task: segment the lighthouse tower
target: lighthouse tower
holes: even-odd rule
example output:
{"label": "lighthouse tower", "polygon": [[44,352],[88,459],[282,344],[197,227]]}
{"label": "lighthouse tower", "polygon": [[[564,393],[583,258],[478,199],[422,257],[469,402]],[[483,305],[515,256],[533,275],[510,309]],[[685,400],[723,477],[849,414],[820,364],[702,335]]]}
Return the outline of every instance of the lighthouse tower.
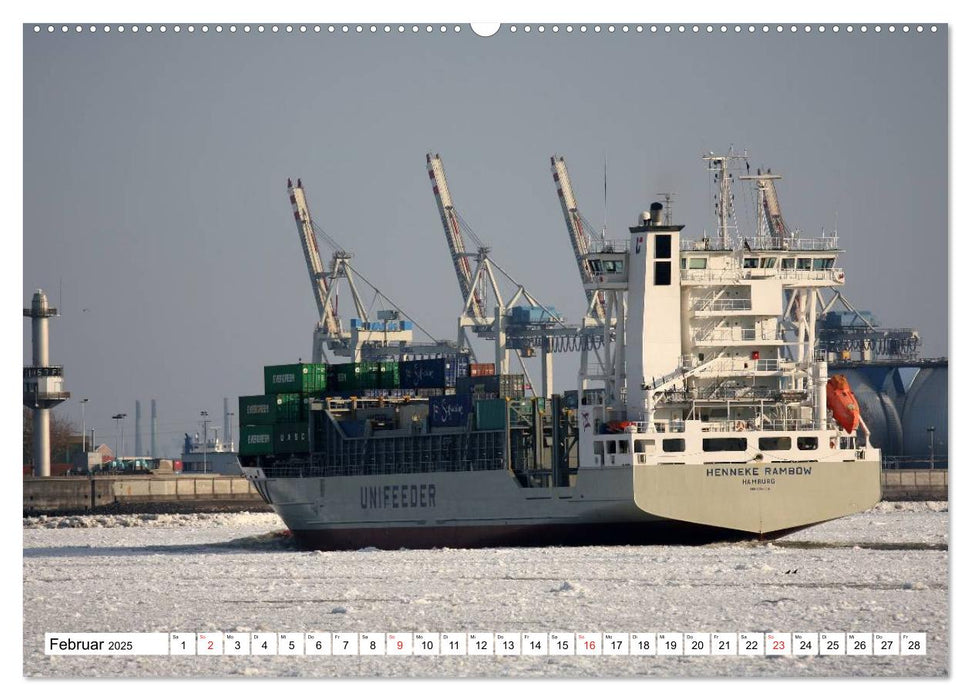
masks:
{"label": "lighthouse tower", "polygon": [[33,450],[34,476],[50,477],[50,409],[70,397],[69,392],[63,391],[63,366],[49,365],[49,318],[57,315],[57,309],[49,307],[47,298],[43,290],[37,290],[33,295],[31,307],[24,309],[24,316],[32,319],[32,365],[23,367],[24,389],[23,405],[33,410]]}

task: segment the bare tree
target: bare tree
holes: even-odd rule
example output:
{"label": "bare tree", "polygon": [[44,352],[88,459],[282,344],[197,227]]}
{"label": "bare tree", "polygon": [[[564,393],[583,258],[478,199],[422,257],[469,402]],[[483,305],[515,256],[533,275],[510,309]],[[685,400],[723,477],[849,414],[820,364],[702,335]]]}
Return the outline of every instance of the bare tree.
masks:
{"label": "bare tree", "polygon": [[[81,434],[78,427],[74,421],[53,409],[50,415],[50,428],[51,462],[68,462],[74,438]],[[33,410],[25,407],[23,411],[23,465],[33,464]]]}

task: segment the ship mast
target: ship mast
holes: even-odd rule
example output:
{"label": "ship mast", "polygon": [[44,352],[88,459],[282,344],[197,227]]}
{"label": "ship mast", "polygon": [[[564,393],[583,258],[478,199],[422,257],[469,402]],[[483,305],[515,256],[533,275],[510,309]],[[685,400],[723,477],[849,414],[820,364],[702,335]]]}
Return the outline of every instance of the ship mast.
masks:
{"label": "ship mast", "polygon": [[715,213],[720,244],[721,249],[728,249],[730,245],[729,230],[737,232],[737,225],[732,188],[733,175],[729,172],[733,161],[747,161],[747,151],[737,155],[730,147],[728,155],[717,155],[712,152],[701,157],[708,162],[708,170],[714,174],[714,181],[718,188],[718,193],[715,198]]}

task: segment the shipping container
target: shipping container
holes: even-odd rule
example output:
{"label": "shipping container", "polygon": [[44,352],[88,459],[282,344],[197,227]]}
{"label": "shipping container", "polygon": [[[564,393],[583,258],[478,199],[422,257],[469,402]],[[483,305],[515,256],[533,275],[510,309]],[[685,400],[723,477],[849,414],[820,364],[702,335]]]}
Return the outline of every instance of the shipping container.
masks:
{"label": "shipping container", "polygon": [[274,429],[272,426],[260,425],[242,425],[240,427],[239,456],[265,455],[274,453],[274,444],[273,437]]}
{"label": "shipping container", "polygon": [[239,396],[238,415],[240,425],[272,425],[276,419],[276,395],[261,395],[259,396]]}
{"label": "shipping container", "polygon": [[287,393],[285,394],[278,394],[275,398],[275,412],[274,423],[283,423],[298,422],[306,419],[306,408],[303,396],[298,393]]}
{"label": "shipping container", "polygon": [[395,361],[379,362],[379,386],[383,389],[397,389],[401,386],[400,377],[400,372],[399,363]]}
{"label": "shipping container", "polygon": [[309,431],[307,423],[302,422],[282,423],[273,427],[273,449],[276,454],[308,453],[310,448],[309,439]]}
{"label": "shipping container", "polygon": [[490,376],[496,374],[494,363],[470,363],[469,368],[469,377]]}
{"label": "shipping container", "polygon": [[484,430],[501,430],[505,428],[507,417],[507,400],[503,398],[497,399],[489,399],[479,400],[475,402],[476,429],[481,431]]}
{"label": "shipping container", "polygon": [[468,376],[468,356],[453,356],[449,357],[420,360],[402,361],[399,366],[400,384],[403,388],[436,388],[455,387],[457,378]]}
{"label": "shipping container", "polygon": [[326,391],[328,370],[327,365],[321,364],[299,364],[268,366],[264,367],[265,394],[296,393],[312,394]]}
{"label": "shipping container", "polygon": [[429,399],[429,421],[431,427],[467,427],[469,419],[472,413],[472,398],[468,395],[446,395]]}
{"label": "shipping container", "polygon": [[504,375],[490,375],[474,377],[466,377],[458,380],[456,386],[456,393],[463,394],[469,394],[478,398],[503,398],[518,399],[523,397],[525,393],[524,384],[524,376],[520,374],[506,374]]}

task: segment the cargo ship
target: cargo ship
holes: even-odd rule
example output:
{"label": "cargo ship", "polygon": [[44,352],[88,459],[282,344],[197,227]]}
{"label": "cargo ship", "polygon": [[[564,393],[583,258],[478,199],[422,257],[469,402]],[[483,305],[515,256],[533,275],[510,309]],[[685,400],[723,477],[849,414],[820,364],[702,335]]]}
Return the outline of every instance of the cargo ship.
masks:
{"label": "cargo ship", "polygon": [[[264,367],[264,395],[239,398],[240,461],[245,475],[305,546],[325,549],[634,544],[773,537],[870,508],[880,500],[880,453],[871,443],[844,382],[832,382],[816,339],[819,290],[844,284],[836,235],[808,238],[770,227],[773,199],[764,181],[754,181],[764,212],[750,236],[740,236],[733,222],[730,168],[735,155],[704,157],[715,176],[717,233],[686,238],[657,202],[640,215],[624,240],[590,237],[577,255],[591,310],[580,332],[596,334],[596,363],[583,358],[576,390],[530,397],[524,377],[503,371],[502,363],[478,364],[462,353],[379,362],[302,363]],[[574,214],[570,201],[562,200],[567,219]]]}

